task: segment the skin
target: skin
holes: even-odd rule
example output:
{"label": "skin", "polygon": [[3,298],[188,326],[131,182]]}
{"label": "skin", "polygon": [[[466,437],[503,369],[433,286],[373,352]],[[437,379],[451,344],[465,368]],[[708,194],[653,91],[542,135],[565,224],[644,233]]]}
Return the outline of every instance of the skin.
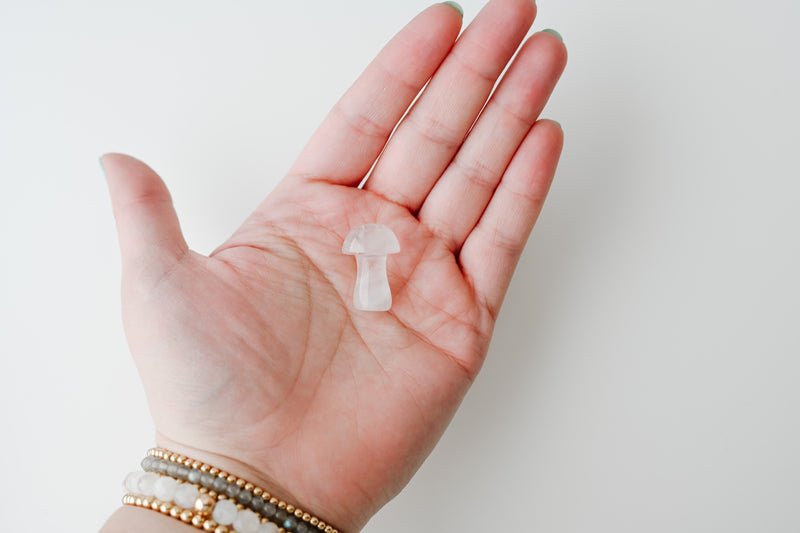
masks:
{"label": "skin", "polygon": [[[123,317],[127,338],[146,391],[159,445],[226,469],[265,488],[347,532],[360,530],[373,514],[404,487],[441,436],[485,359],[498,313],[517,262],[547,194],[563,144],[559,124],[538,118],[566,63],[566,50],[557,36],[541,31],[524,40],[536,13],[530,0],[491,0],[458,39],[462,18],[454,7],[438,3],[415,17],[380,53],[324,120],[285,178],[226,243],[207,257],[188,249],[165,184],[145,163],[118,153],[102,157],[117,225],[123,264]],[[365,223],[381,223],[395,231],[403,251],[391,257],[387,268],[394,304],[388,313],[361,312],[351,307],[356,261],[340,252],[349,229]],[[111,517],[102,532],[187,530],[180,522],[149,511],[125,507]],[[487,104],[496,81],[516,51],[517,57]],[[430,78],[430,82],[404,121],[402,115]],[[365,186],[357,187],[378,160]]]}

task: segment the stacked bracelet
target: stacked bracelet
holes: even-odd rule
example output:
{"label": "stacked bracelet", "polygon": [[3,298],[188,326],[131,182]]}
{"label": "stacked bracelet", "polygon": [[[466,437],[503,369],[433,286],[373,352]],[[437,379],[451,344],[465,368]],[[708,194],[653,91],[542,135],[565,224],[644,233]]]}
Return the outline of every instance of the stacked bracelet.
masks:
{"label": "stacked bracelet", "polygon": [[160,448],[152,448],[142,462],[143,472],[132,473],[126,479],[125,486],[129,492],[123,500],[123,504],[151,508],[207,531],[218,533],[313,533],[317,532],[340,533],[336,529],[314,516],[273,496],[268,492],[246,481],[212,466]]}

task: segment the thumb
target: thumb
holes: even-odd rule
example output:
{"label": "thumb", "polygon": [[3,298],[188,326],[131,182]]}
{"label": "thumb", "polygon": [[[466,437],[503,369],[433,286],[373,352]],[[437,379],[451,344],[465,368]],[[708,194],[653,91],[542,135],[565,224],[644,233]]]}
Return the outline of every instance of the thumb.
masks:
{"label": "thumb", "polygon": [[123,271],[144,281],[155,283],[162,279],[187,253],[188,247],[183,237],[168,189],[159,176],[144,163],[130,156],[111,153],[101,157],[100,162],[106,176],[116,223],[122,258]]}

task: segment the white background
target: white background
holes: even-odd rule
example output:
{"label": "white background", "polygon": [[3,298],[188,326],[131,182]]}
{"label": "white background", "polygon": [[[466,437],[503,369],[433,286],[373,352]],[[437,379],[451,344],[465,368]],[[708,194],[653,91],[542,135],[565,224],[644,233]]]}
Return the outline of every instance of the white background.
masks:
{"label": "white background", "polygon": [[[544,115],[561,121],[566,133],[565,151],[552,193],[512,284],[484,370],[437,449],[405,491],[372,520],[366,532],[447,531],[637,532],[800,532],[800,290],[799,183],[800,7],[796,1],[650,0],[541,0],[535,30],[552,27],[562,32],[571,56],[567,70]],[[152,426],[121,327],[118,290],[119,261],[111,212],[97,157],[108,150],[128,152],[150,163],[168,181],[190,246],[206,254],[230,234],[283,174],[326,112],[382,45],[428,2],[415,0],[269,1],[0,1],[0,284],[1,526],[4,531],[95,531],[119,503],[122,478],[152,443]],[[481,8],[481,0],[464,0],[467,21]]]}

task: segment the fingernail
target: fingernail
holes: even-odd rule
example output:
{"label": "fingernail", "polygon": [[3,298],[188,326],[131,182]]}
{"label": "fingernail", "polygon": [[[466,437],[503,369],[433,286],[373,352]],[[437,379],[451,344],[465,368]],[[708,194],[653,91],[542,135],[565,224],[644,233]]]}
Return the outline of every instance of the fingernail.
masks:
{"label": "fingernail", "polygon": [[464,13],[463,9],[457,2],[451,1],[446,1],[442,3],[450,6],[457,10],[462,17],[463,17]]}
{"label": "fingernail", "polygon": [[563,127],[561,123],[555,120],[549,119],[553,122],[563,131]]}
{"label": "fingernail", "polygon": [[553,29],[545,29],[541,31],[544,32],[549,33],[553,35],[554,35],[560,40],[563,42],[563,39],[560,33]]}
{"label": "fingernail", "polygon": [[98,159],[99,164],[104,177],[105,177],[105,169],[103,165],[103,160],[104,154],[102,157],[101,155]]}

